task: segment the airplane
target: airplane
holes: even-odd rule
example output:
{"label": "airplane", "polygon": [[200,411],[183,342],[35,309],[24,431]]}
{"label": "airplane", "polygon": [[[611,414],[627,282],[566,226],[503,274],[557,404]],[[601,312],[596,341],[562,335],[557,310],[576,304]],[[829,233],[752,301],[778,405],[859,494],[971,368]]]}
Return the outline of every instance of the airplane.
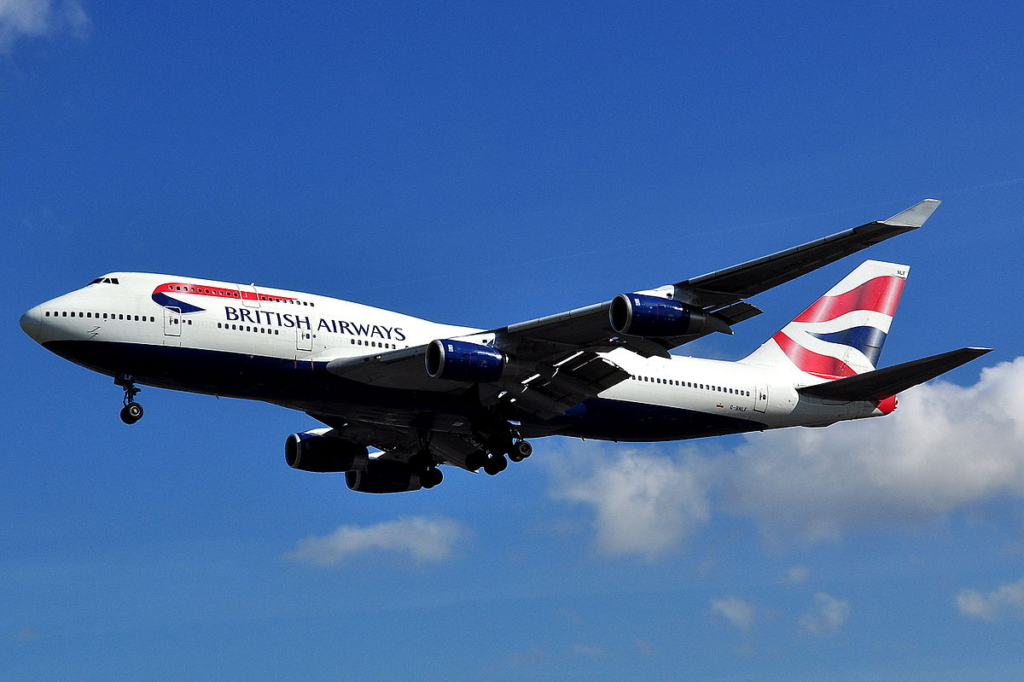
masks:
{"label": "airplane", "polygon": [[111,377],[123,391],[122,421],[131,425],[143,417],[138,385],[262,401],[305,412],[326,426],[286,437],[285,460],[293,469],[321,473],[342,473],[350,490],[371,493],[396,493],[436,487],[443,480],[441,465],[494,475],[532,455],[531,439],[553,435],[626,442],[670,441],[797,426],[822,427],[841,421],[887,415],[897,408],[897,394],[983,355],[992,349],[969,347],[881,369],[877,363],[910,268],[904,265],[867,260],[744,359],[730,362],[669,354],[670,350],[713,333],[732,334],[734,326],[763,312],[745,300],[880,242],[921,227],[941,202],[928,198],[886,220],[875,221],[754,260],[672,284],[623,294],[601,303],[489,330],[442,324],[334,298],[274,288],[168,275],[116,271],[26,311],[19,324],[30,337],[62,358]]}

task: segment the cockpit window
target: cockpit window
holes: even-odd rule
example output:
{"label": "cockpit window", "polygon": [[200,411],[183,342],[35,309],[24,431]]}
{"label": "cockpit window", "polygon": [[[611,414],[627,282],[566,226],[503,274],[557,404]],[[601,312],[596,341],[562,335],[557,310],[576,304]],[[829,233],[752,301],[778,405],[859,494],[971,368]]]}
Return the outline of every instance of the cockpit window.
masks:
{"label": "cockpit window", "polygon": [[102,277],[95,279],[89,283],[90,285],[100,283],[119,284],[118,278],[106,277]]}

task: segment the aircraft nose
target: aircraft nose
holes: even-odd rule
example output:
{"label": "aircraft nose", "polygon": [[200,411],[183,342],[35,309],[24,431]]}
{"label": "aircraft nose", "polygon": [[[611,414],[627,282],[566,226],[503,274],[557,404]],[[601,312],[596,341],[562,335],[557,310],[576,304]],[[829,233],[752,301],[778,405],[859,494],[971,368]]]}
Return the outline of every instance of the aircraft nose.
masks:
{"label": "aircraft nose", "polygon": [[22,314],[20,321],[20,326],[27,335],[35,340],[38,340],[42,322],[42,316],[39,305]]}

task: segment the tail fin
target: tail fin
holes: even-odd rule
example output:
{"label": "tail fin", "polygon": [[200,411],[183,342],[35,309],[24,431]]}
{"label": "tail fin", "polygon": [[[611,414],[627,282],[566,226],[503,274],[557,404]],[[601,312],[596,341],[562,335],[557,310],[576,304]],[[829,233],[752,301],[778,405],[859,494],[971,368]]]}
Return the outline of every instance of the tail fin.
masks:
{"label": "tail fin", "polygon": [[750,355],[740,361],[747,364],[788,368],[819,377],[832,379],[851,376],[874,370],[889,330],[909,270],[908,266],[869,260],[860,265],[807,309]]}

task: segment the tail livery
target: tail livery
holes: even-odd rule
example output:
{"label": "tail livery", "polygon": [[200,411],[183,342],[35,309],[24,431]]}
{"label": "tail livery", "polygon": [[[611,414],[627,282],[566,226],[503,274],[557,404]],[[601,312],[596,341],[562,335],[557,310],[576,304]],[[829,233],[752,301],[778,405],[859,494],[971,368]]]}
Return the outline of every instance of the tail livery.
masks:
{"label": "tail livery", "polygon": [[909,271],[909,266],[875,261],[866,261],[857,268],[753,353],[741,361],[747,364],[784,367],[820,378],[833,379],[853,376],[875,370]]}

